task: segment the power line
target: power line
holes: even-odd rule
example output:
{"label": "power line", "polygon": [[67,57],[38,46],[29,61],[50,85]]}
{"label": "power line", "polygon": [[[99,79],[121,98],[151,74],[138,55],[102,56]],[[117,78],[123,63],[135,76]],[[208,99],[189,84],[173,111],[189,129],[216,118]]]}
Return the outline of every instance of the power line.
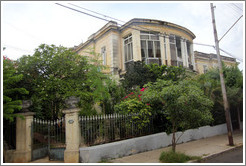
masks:
{"label": "power line", "polygon": [[[54,3],[56,4],[69,9],[77,12],[82,13],[95,18],[103,20],[109,22],[109,20],[93,15],[79,10],[69,7],[68,7],[64,5],[58,4],[60,3]],[[112,18],[110,19],[118,20],[118,19],[108,16],[105,15],[91,10],[84,8],[82,9],[84,9],[91,12],[101,15],[105,17]],[[135,30],[141,31],[141,29],[145,29],[149,31],[153,31],[153,30],[143,27],[142,27],[135,25],[137,27],[142,28],[140,29],[135,28],[128,26],[128,27]],[[198,43],[194,43],[193,41],[193,45],[194,44],[200,45],[207,46],[215,48],[215,46],[206,44]],[[168,38],[168,37],[164,35],[166,34],[159,33],[161,34],[156,34],[160,37]],[[231,56],[239,60],[239,59],[234,56],[231,54],[227,52],[224,52]],[[69,3],[69,4],[77,7],[82,8],[82,7]],[[123,26],[123,24],[119,24],[117,25]],[[119,22],[125,22],[123,21],[119,20],[121,21]],[[242,61],[241,58],[240,61]]]}
{"label": "power line", "polygon": [[81,11],[67,6],[57,3],[54,4],[56,4],[69,9],[77,12],[82,13],[95,18],[103,20],[108,22],[111,21],[100,17],[98,17],[94,15],[84,12]]}
{"label": "power line", "polygon": [[[220,48],[219,48],[221,51],[234,58],[240,60],[238,61],[243,62],[243,60],[242,59],[237,57],[226,51]],[[193,44],[198,45],[204,46],[211,47],[215,49],[216,49],[214,45],[205,44],[199,43],[194,43],[193,41]]]}
{"label": "power line", "polygon": [[[54,3],[56,4],[69,9],[72,10],[85,14],[99,19],[109,22],[110,20],[105,19],[91,14],[84,12],[81,11],[70,7],[68,7],[64,5],[58,4],[60,3]],[[142,27],[135,25],[135,27],[137,27],[141,28],[141,29],[134,28],[130,26],[126,26],[128,27],[135,30],[142,31],[140,30],[143,29],[150,31],[154,31],[153,30],[143,27]],[[112,17],[110,17],[114,19],[115,20],[119,20]],[[123,26],[123,24],[119,24],[117,25]],[[120,21],[123,22],[125,21]],[[164,35],[166,34],[161,34]],[[77,6],[76,4],[75,6]],[[89,10],[88,8],[87,10]],[[105,14],[104,16],[106,16]],[[108,15],[107,17],[109,17]]]}
{"label": "power line", "polygon": [[238,19],[229,29],[221,38],[220,40],[219,38],[219,43],[222,39],[233,27],[243,16],[242,14]]}
{"label": "power line", "polygon": [[242,11],[244,11],[242,9],[235,4],[234,3],[230,3],[238,9]]}
{"label": "power line", "polygon": [[[233,18],[237,19],[239,15],[238,13],[233,10],[232,10],[231,6],[230,6],[227,4],[221,4],[227,8],[228,9],[222,9],[223,11],[227,10],[228,11],[229,9],[231,16],[233,16]],[[240,15],[241,15],[241,14],[240,13]]]}
{"label": "power line", "polygon": [[225,4],[235,12],[240,15],[242,14],[242,13],[235,9],[232,5],[228,4]]}
{"label": "power line", "polygon": [[83,9],[87,11],[89,11],[96,14],[106,17],[111,19],[125,23],[127,22],[111,17],[100,13],[99,13],[85,8],[71,3],[67,3],[69,4],[76,7]]}
{"label": "power line", "polygon": [[[126,23],[128,22],[124,21],[108,16],[97,12],[96,12],[92,10],[90,10],[80,6],[72,4],[73,3],[67,3],[69,4],[76,7],[86,10],[99,15],[109,18],[114,20],[119,21],[125,24]],[[138,28],[144,29],[149,31],[153,31],[153,30],[143,27],[136,25],[134,26],[136,27],[140,27]],[[137,28],[128,27],[132,29],[142,31],[139,29],[135,29]],[[123,24],[119,24],[118,22],[118,25],[123,26]]]}

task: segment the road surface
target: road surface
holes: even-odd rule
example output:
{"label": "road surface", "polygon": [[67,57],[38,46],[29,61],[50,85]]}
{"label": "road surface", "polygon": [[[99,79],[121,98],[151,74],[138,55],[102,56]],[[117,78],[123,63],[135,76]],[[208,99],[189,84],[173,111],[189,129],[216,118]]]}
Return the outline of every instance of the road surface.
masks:
{"label": "road surface", "polygon": [[213,158],[206,160],[205,163],[243,163],[243,148],[241,147],[242,148],[238,148],[234,150],[227,152],[224,153]]}

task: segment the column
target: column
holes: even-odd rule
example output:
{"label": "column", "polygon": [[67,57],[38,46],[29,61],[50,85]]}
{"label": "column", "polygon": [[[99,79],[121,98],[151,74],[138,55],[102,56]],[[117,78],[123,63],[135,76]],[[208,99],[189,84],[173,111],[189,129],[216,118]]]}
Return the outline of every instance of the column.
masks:
{"label": "column", "polygon": [[70,97],[66,102],[69,106],[68,109],[63,110],[63,112],[65,115],[66,136],[66,148],[64,152],[64,162],[67,163],[78,163],[79,161],[79,151],[80,137],[79,118],[78,114],[79,112],[79,108],[76,108],[75,104],[77,104],[79,100],[79,99],[74,97]]}
{"label": "column", "polygon": [[22,109],[22,113],[17,114],[19,115],[16,119],[16,150],[13,155],[13,162],[18,163],[23,163],[30,162],[31,160],[32,136],[32,132],[31,127],[32,129],[33,116],[36,113],[30,112],[29,112],[28,108],[31,104],[31,101],[23,101]]}

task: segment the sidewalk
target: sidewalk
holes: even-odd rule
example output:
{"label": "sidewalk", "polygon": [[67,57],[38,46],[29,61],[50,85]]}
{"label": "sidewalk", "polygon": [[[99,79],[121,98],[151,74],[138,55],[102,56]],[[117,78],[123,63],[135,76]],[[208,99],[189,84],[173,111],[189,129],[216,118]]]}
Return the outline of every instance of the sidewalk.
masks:
{"label": "sidewalk", "polygon": [[[243,131],[237,131],[233,132],[233,138],[235,146],[228,146],[228,139],[227,134],[221,135],[216,136],[189,142],[177,145],[176,147],[176,151],[185,153],[186,154],[194,156],[200,156],[203,158],[211,157],[218,154],[223,153],[223,152],[243,145]],[[167,151],[171,149],[171,147],[165,147],[167,148],[163,148],[146,152],[141,153],[116,159],[112,160],[109,160],[110,163],[159,163],[159,157],[162,151]],[[63,163],[63,161],[49,161],[48,157],[34,161],[30,162],[33,163]]]}
{"label": "sidewalk", "polygon": [[[177,145],[176,147],[176,151],[178,152],[182,152],[188,155],[196,156],[200,156],[203,158],[211,157],[218,154],[228,150],[233,149],[236,147],[244,145],[243,144],[243,131],[235,131],[233,134],[233,138],[235,146],[228,146],[228,139],[227,134],[221,135],[216,136],[189,142]],[[159,157],[161,153],[161,152],[170,150],[172,148],[170,147],[165,147],[167,148],[163,148],[146,152],[141,153],[116,159],[112,160],[108,162],[115,163],[159,163]]]}

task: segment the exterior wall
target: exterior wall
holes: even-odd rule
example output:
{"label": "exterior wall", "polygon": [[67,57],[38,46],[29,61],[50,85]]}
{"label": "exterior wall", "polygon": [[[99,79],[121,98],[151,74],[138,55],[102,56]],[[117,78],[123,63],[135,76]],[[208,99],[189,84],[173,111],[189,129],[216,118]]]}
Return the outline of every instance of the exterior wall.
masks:
{"label": "exterior wall", "polygon": [[[75,49],[79,54],[88,56],[88,53],[84,53],[90,49],[94,48],[96,53],[101,54],[101,48],[105,46],[106,48],[106,52],[107,56],[106,61],[106,66],[110,68],[103,72],[116,74],[116,69],[120,69],[123,73],[125,70],[124,38],[130,34],[132,35],[133,57],[133,61],[137,61],[142,60],[141,53],[140,30],[145,31],[150,31],[160,32],[163,36],[160,36],[160,48],[162,63],[163,64],[171,65],[171,59],[169,39],[169,34],[180,36],[183,40],[188,41],[192,44],[193,39],[195,38],[194,34],[187,29],[183,27],[170,23],[160,21],[156,20],[140,19],[133,19],[124,25],[120,27],[117,26],[117,23],[110,22],[107,24],[97,32],[89,37],[89,44],[82,44]],[[187,51],[186,42],[181,42],[182,55],[183,63],[185,67],[189,67],[187,56]],[[164,48],[164,35],[166,40]],[[194,63],[194,60],[190,61]],[[115,67],[114,72],[112,71]],[[192,46],[191,48],[193,53]]]}
{"label": "exterior wall", "polygon": [[93,56],[90,54],[91,50],[92,52],[95,46],[95,43],[93,41],[91,42],[82,49],[78,51],[78,54],[81,55],[91,57]]}
{"label": "exterior wall", "polygon": [[[167,135],[165,131],[162,133],[154,134],[152,135],[135,138],[121,141],[107,144],[89,147],[81,148],[79,149],[80,153],[80,162],[87,163],[93,163],[101,161],[102,159],[106,159],[117,158],[134,154],[146,151],[148,151],[164,147],[170,146],[172,142],[172,134]],[[179,140],[178,143],[183,143],[191,141],[223,134],[227,133],[227,131],[226,124],[220,124],[222,125],[212,126],[214,127],[208,126],[204,126],[197,129],[194,129],[186,130]],[[176,135],[177,138],[183,133],[181,132],[177,132]]]}
{"label": "exterior wall", "polygon": [[[169,41],[168,35],[173,34],[179,36],[180,36],[185,39],[190,41],[192,44],[192,39],[190,36],[183,32],[179,30],[165,27],[164,26],[148,25],[141,25],[138,27],[143,27],[143,31],[147,29],[150,29],[156,32],[161,32],[159,33],[167,34],[165,37],[166,42],[167,44],[166,48],[167,50],[165,52],[164,43],[164,37],[160,37],[160,44],[161,50],[162,64],[165,64],[165,53],[167,53],[168,66],[169,65],[171,64],[171,57]],[[127,34],[132,33],[133,37],[133,49],[134,61],[142,60],[141,55],[140,35],[140,31],[129,29],[128,29],[125,34]],[[183,61],[185,65],[183,66],[188,67],[189,67],[188,64],[186,44],[185,42],[181,42],[181,45],[183,57],[181,58],[185,59]],[[123,54],[122,54],[123,56],[125,55]],[[123,33],[122,36],[124,35]]]}
{"label": "exterior wall", "polygon": [[[202,54],[198,52],[195,52],[195,64],[197,65],[195,65],[197,69],[197,72],[200,74],[204,74],[204,65],[206,65],[208,70],[213,68],[217,68],[218,66],[218,62],[217,58],[211,56],[214,54],[208,54],[202,53]],[[237,63],[235,59],[234,58],[230,58],[225,60],[223,55],[222,57],[222,61],[223,61],[225,65],[230,66],[235,66]]]}

